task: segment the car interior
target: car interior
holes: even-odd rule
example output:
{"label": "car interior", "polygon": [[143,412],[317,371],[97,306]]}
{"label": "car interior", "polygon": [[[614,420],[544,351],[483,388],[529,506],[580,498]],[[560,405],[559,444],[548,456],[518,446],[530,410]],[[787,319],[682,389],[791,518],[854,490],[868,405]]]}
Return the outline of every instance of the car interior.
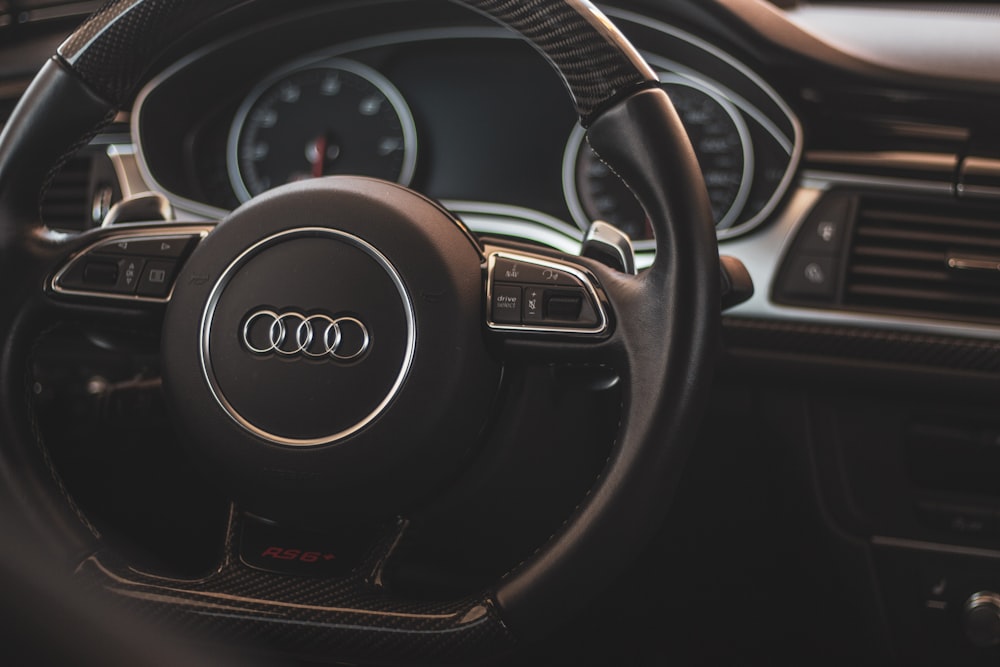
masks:
{"label": "car interior", "polygon": [[850,665],[959,667],[1000,664],[1000,323],[1000,3],[995,0],[316,0],[0,0],[0,411],[0,603],[3,664],[684,665]]}

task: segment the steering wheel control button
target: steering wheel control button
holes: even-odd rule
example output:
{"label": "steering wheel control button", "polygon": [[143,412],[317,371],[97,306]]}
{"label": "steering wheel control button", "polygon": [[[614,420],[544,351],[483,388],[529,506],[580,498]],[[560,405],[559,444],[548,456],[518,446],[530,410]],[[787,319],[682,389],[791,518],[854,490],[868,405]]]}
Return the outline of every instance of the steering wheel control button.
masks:
{"label": "steering wheel control button", "polygon": [[112,288],[118,284],[119,268],[118,262],[102,261],[91,261],[86,264],[83,271],[83,283],[92,286],[103,286]]}
{"label": "steering wheel control button", "polygon": [[171,289],[176,271],[176,262],[170,261],[148,261],[144,268],[137,289],[137,294],[141,296],[159,298],[165,298]]}
{"label": "steering wheel control button", "polygon": [[239,426],[271,444],[302,447],[332,444],[354,434],[376,419],[395,398],[408,374],[415,351],[415,316],[410,298],[397,271],[384,255],[360,238],[344,232],[320,227],[285,230],[260,240],[237,257],[223,272],[211,292],[201,322],[202,370],[216,401]]}
{"label": "steering wheel control button", "polygon": [[529,323],[538,323],[544,320],[543,308],[544,300],[544,288],[537,286],[526,286],[525,291],[524,316],[524,322]]}
{"label": "steering wheel control button", "polygon": [[496,285],[493,292],[492,305],[492,312],[496,322],[511,324],[520,324],[522,320],[522,287],[511,285]]}
{"label": "steering wheel control button", "polygon": [[494,263],[493,276],[499,282],[517,283],[521,284],[530,283],[544,285],[580,286],[582,282],[566,270],[551,266],[542,266],[525,261],[509,258],[499,254]]}
{"label": "steering wheel control button", "polygon": [[208,228],[198,228],[197,232],[159,234],[139,233],[120,234],[96,243],[74,257],[51,281],[52,291],[61,294],[152,302],[165,302],[169,298],[180,265],[200,239],[208,233]]}
{"label": "steering wheel control button", "polygon": [[105,243],[97,247],[94,252],[116,255],[123,255],[133,257],[137,256],[159,258],[178,258],[182,256],[194,240],[194,236],[181,236],[131,239],[127,238]]}
{"label": "steering wheel control button", "polygon": [[583,294],[562,293],[546,297],[545,304],[545,313],[549,319],[573,322],[579,321],[582,309],[583,301]]}
{"label": "steering wheel control button", "polygon": [[65,273],[59,282],[60,286],[99,293],[127,295],[134,295],[146,260],[106,257],[95,257],[79,263],[75,271]]}
{"label": "steering wheel control button", "polygon": [[489,256],[488,267],[489,273],[488,288],[490,311],[487,324],[491,329],[525,332],[546,333],[601,334],[607,330],[607,316],[593,279],[584,269],[544,258],[505,252],[494,252]]}

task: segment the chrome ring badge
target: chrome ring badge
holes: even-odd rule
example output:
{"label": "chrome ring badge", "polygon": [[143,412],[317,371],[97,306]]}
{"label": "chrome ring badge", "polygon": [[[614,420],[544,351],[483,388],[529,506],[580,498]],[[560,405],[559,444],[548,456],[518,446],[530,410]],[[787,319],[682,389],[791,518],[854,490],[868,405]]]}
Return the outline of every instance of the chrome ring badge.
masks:
{"label": "chrome ring badge", "polygon": [[246,319],[242,329],[242,341],[246,349],[257,355],[277,354],[286,357],[302,357],[316,359],[328,357],[342,361],[352,361],[363,355],[370,347],[371,337],[366,326],[357,318],[346,316],[336,318],[323,314],[306,315],[295,311],[280,313],[270,310],[263,309],[255,312]]}

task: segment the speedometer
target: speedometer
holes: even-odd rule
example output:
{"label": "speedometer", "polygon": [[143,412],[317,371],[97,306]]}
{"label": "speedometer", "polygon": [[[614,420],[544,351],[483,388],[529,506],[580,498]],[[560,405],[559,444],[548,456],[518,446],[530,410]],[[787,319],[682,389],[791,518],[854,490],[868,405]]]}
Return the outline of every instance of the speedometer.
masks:
{"label": "speedometer", "polygon": [[[745,121],[732,104],[712,90],[680,76],[666,74],[661,77],[662,85],[676,109],[689,136],[705,180],[717,229],[722,233],[737,221],[749,195],[753,171],[753,155],[750,135]],[[586,229],[592,220],[602,220],[623,229],[641,248],[649,245],[653,236],[645,213],[632,193],[618,177],[596,157],[584,141],[584,130],[578,126],[571,135],[567,148],[564,169],[564,184],[570,209],[577,224]]]}
{"label": "speedometer", "polygon": [[325,175],[344,174],[370,176],[409,185],[416,164],[416,133],[413,118],[401,94],[386,78],[368,66],[347,59],[331,59],[322,62],[280,71],[265,80],[252,90],[237,112],[229,135],[228,164],[231,185],[241,202],[284,183]]}

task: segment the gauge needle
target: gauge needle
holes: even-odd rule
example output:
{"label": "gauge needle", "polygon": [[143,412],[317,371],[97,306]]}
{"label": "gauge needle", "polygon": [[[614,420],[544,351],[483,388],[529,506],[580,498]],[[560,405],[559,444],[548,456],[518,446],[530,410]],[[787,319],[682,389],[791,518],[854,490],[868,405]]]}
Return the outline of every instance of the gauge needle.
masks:
{"label": "gauge needle", "polygon": [[316,139],[315,146],[315,157],[312,163],[312,176],[316,178],[321,177],[323,174],[327,148],[327,140],[325,135]]}

